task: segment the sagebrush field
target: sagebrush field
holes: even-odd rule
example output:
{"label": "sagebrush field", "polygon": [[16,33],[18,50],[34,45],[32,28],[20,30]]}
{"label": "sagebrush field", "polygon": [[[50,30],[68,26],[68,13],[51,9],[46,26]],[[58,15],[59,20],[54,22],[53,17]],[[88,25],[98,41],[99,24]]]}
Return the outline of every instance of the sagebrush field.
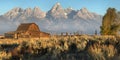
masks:
{"label": "sagebrush field", "polygon": [[120,60],[120,37],[118,36],[106,36],[108,35],[102,36],[94,36],[86,35],[82,35],[80,36],[51,36],[50,38],[42,39],[29,38],[13,39],[1,39],[0,42],[0,60]]}

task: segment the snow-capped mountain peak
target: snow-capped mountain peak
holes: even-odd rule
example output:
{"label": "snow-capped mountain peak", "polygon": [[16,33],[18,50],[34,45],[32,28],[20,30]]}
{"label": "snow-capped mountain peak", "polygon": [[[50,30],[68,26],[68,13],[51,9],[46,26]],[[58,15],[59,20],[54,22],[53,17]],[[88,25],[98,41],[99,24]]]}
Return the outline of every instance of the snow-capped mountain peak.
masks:
{"label": "snow-capped mountain peak", "polygon": [[88,12],[87,8],[81,8],[80,11],[84,13],[88,13],[89,11]]}
{"label": "snow-capped mountain peak", "polygon": [[[89,12],[87,8],[81,8],[81,9],[77,11],[76,16],[75,14],[74,19],[78,19],[91,20],[95,20],[97,18],[94,13],[90,12]],[[98,15],[97,14],[97,16],[98,16]]]}
{"label": "snow-capped mountain peak", "polygon": [[66,13],[60,4],[61,3],[57,3],[51,8],[52,9],[47,12],[47,16],[46,17],[50,19],[66,19],[67,17]]}
{"label": "snow-capped mountain peak", "polygon": [[58,2],[55,4],[60,6],[61,4]]}
{"label": "snow-capped mountain peak", "polygon": [[19,14],[23,12],[23,9],[21,8],[15,7],[17,8],[14,8],[6,13],[5,12],[4,16],[9,19],[13,19],[17,17]]}
{"label": "snow-capped mountain peak", "polygon": [[35,7],[33,10],[33,16],[37,18],[44,18],[46,15],[46,13],[42,11],[39,7]]}
{"label": "snow-capped mountain peak", "polygon": [[31,9],[33,8],[28,8],[24,9],[20,8],[14,8],[3,15],[5,16],[5,17],[11,20],[22,19],[22,20],[26,19],[30,17],[33,17],[41,19],[41,18],[45,18],[46,14],[46,13],[42,11],[39,7],[34,7],[36,8]]}

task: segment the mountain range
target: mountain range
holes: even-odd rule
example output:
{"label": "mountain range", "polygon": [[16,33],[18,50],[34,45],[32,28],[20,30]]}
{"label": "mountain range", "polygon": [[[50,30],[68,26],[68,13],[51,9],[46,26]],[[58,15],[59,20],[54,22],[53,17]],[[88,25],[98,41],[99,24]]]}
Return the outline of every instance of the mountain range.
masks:
{"label": "mountain range", "polygon": [[102,15],[96,14],[98,13],[91,12],[86,8],[82,8],[79,10],[75,10],[70,7],[71,8],[65,8],[67,9],[62,8],[61,4],[60,3],[56,3],[50,10],[46,12],[42,11],[39,7],[29,8],[23,9],[18,7],[14,8],[11,10],[0,16],[0,33],[3,34],[3,32],[12,31],[16,30],[17,26],[21,23],[25,23],[34,22],[38,24],[40,28],[40,30],[47,32],[54,33],[69,32],[71,33],[76,32],[80,31],[78,32],[89,34],[93,34],[95,31],[96,29],[99,33],[100,29],[100,27],[102,19]]}

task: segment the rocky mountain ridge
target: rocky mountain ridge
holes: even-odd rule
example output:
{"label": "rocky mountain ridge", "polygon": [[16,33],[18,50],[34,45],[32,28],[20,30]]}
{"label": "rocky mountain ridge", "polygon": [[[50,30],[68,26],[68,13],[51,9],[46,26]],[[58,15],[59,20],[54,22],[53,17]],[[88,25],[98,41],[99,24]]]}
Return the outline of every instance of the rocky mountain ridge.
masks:
{"label": "rocky mountain ridge", "polygon": [[36,7],[32,9],[33,8],[28,8],[24,9],[20,8],[14,8],[3,15],[4,16],[9,19],[13,19],[12,20],[16,19],[20,18],[18,19],[23,19],[31,17],[34,17],[40,19],[44,18],[53,19],[83,19],[87,20],[90,19],[88,20],[92,19],[90,20],[94,19],[94,20],[99,17],[100,17],[102,16],[88,11],[87,8],[81,8],[80,10],[76,10],[78,11],[71,9],[73,8],[66,8],[68,9],[61,8],[63,7],[59,4],[61,3],[57,3],[47,12],[42,11],[39,7]]}
{"label": "rocky mountain ridge", "polygon": [[[71,8],[68,8],[64,9],[61,5],[60,3],[57,3],[47,12],[42,11],[39,7],[32,8],[28,8],[24,9],[17,7],[18,8],[14,8],[3,15],[0,16],[0,21],[3,21],[0,23],[3,23],[4,20],[4,22],[7,21],[6,26],[7,24],[7,27],[11,26],[15,27],[11,29],[10,28],[7,30],[15,30],[20,23],[25,23],[34,22],[36,23],[41,27],[39,28],[46,32],[58,32],[56,33],[63,32],[71,32],[82,31],[84,33],[93,34],[96,29],[99,33],[100,28],[99,30],[99,26],[101,25],[102,17],[101,15],[91,12],[88,12],[90,11],[86,9],[88,8],[82,8],[79,10],[75,10]],[[5,32],[7,32],[3,30],[5,30],[5,26],[4,28],[2,27],[4,24],[0,24],[0,28],[3,28],[2,31]]]}

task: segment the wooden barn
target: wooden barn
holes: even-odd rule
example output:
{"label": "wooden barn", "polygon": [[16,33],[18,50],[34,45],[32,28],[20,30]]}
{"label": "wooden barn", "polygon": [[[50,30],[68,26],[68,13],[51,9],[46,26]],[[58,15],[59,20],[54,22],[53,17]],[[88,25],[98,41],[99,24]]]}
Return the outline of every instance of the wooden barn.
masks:
{"label": "wooden barn", "polygon": [[12,32],[9,32],[5,33],[5,37],[8,38],[36,38],[45,37],[49,37],[50,35],[50,34],[45,32],[41,32],[38,26],[39,25],[37,25],[34,23],[23,23],[19,25],[16,31]]}

